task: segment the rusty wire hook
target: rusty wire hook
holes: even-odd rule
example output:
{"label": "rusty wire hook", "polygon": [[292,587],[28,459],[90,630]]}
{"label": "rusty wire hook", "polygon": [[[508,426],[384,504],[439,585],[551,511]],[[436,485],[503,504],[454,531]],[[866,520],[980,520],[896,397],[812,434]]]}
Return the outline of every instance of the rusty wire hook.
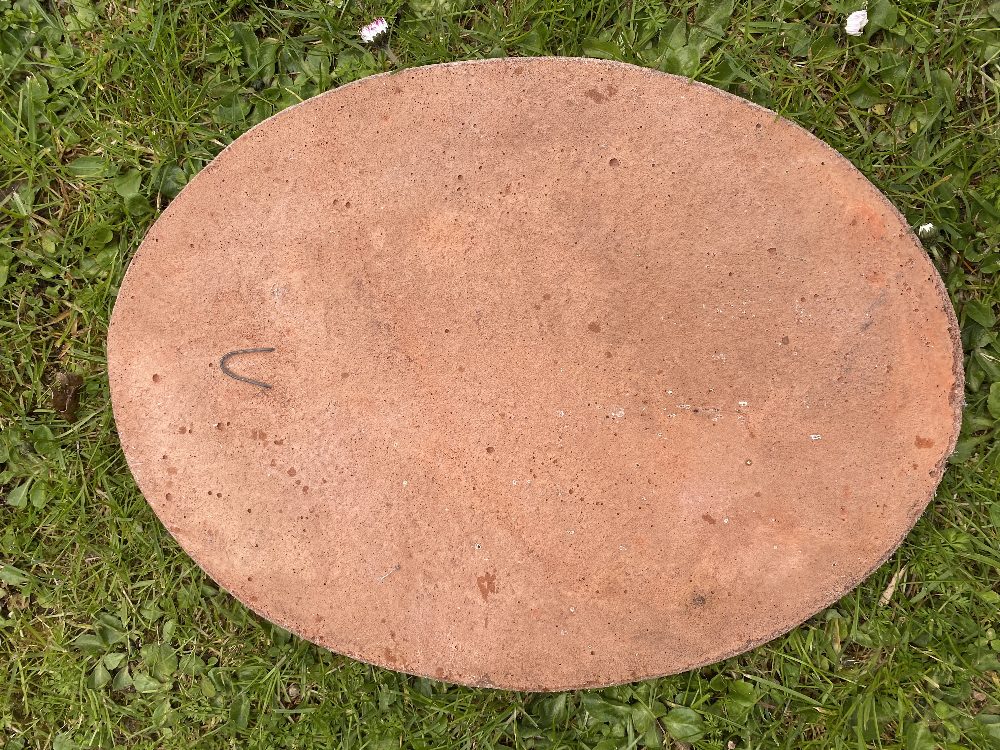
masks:
{"label": "rusty wire hook", "polygon": [[251,348],[235,350],[227,353],[220,359],[219,364],[221,371],[229,377],[238,381],[248,383],[259,387],[266,390],[271,389],[271,385],[251,378],[245,377],[233,372],[227,365],[228,360],[233,357],[239,355],[255,353],[270,353],[276,350],[272,347],[264,347],[262,348]]}

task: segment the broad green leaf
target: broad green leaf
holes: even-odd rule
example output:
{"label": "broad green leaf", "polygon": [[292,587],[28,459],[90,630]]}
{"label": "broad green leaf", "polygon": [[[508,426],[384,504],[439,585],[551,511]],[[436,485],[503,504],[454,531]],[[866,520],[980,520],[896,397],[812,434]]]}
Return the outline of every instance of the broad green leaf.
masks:
{"label": "broad green leaf", "polygon": [[699,27],[695,27],[690,30],[686,47],[692,50],[696,51],[699,62],[709,50],[713,48],[719,43],[719,39],[712,32],[706,31]]}
{"label": "broad green leaf", "polygon": [[118,253],[118,249],[113,246],[105,248],[97,253],[83,258],[80,264],[81,269],[87,276],[95,276],[101,272],[109,270],[113,265]]}
{"label": "broad green leaf", "polygon": [[949,463],[954,464],[960,464],[972,457],[972,456],[979,447],[986,442],[987,436],[984,435],[980,436],[969,436],[959,439],[957,443],[956,448],[949,459]]}
{"label": "broad green leaf", "polygon": [[141,179],[142,173],[138,170],[133,169],[125,174],[118,177],[113,180],[114,187],[119,196],[126,198],[138,194],[141,184]]}
{"label": "broad green leaf", "polygon": [[935,750],[937,745],[927,725],[921,722],[908,725],[904,732],[906,750]]}
{"label": "broad green leaf", "polygon": [[735,720],[741,720],[746,717],[750,710],[757,702],[759,698],[757,691],[751,683],[743,680],[734,680],[729,683],[728,692],[725,702],[727,713]]}
{"label": "broad green leaf", "polygon": [[562,721],[567,717],[567,693],[558,693],[558,694],[541,698],[536,704],[533,713],[543,725],[552,725]]}
{"label": "broad green leaf", "polygon": [[29,578],[19,569],[10,565],[0,565],[0,581],[9,585],[18,586],[28,582]]}
{"label": "broad green leaf", "polygon": [[996,382],[1000,381],[1000,358],[993,354],[981,348],[977,348],[973,353],[972,358],[975,364],[978,364],[988,376],[991,382]]}
{"label": "broad green leaf", "polygon": [[679,75],[691,77],[697,72],[701,59],[701,52],[697,46],[690,45],[674,50],[667,50],[660,67],[665,71]]}
{"label": "broad green leaf", "polygon": [[126,628],[119,618],[107,612],[103,612],[96,616],[96,621],[101,625],[111,628],[120,632],[124,632]]}
{"label": "broad green leaf", "polygon": [[152,209],[146,197],[139,194],[135,194],[128,196],[125,200],[125,208],[127,213],[131,216],[142,216],[149,213]]}
{"label": "broad green leaf", "polygon": [[90,633],[86,633],[75,638],[72,643],[74,647],[87,652],[98,653],[103,653],[106,649],[106,644],[99,636]]}
{"label": "broad green leaf", "polygon": [[675,18],[667,21],[661,29],[661,44],[671,49],[678,49],[684,46],[687,40],[687,27],[683,20]]}
{"label": "broad green leaf", "polygon": [[70,29],[74,31],[87,30],[91,28],[98,22],[99,18],[91,0],[72,0],[72,4],[76,13],[67,17],[67,24]]}
{"label": "broad green leaf", "polygon": [[87,235],[86,246],[91,249],[98,249],[102,248],[112,240],[114,235],[110,227],[103,223],[97,223],[91,227]]}
{"label": "broad green leaf", "polygon": [[622,52],[618,45],[609,41],[605,41],[595,38],[588,38],[583,41],[583,53],[586,57],[616,60],[622,60]]}
{"label": "broad green leaf", "polygon": [[231,25],[230,32],[234,39],[240,46],[244,54],[244,60],[247,65],[250,65],[259,46],[259,41],[251,28],[246,23],[236,22]]}
{"label": "broad green leaf", "polygon": [[158,680],[168,681],[177,669],[178,665],[178,659],[173,649],[165,644],[147,644],[141,648],[140,655],[149,673]]}
{"label": "broad green leaf", "polygon": [[704,724],[701,716],[694,710],[684,707],[678,707],[670,710],[664,718],[663,723],[667,731],[673,739],[686,742],[694,742],[700,739],[704,733]]}
{"label": "broad green leaf", "polygon": [[177,626],[177,621],[173,618],[165,620],[161,627],[161,641],[164,643],[169,643],[173,636]]}
{"label": "broad green leaf", "polygon": [[733,680],[729,686],[729,699],[736,703],[745,706],[750,707],[756,704],[758,700],[756,690],[752,684],[743,680]]}
{"label": "broad green leaf", "polygon": [[238,124],[243,122],[250,111],[250,106],[239,92],[234,91],[222,97],[215,111],[215,120],[224,124]]}
{"label": "broad green leaf", "polygon": [[31,439],[34,450],[41,456],[48,458],[53,458],[59,455],[60,449],[54,435],[49,427],[45,425],[40,425],[32,430]]}
{"label": "broad green leaf", "polygon": [[893,3],[888,0],[872,0],[868,7],[868,13],[869,23],[865,31],[892,28],[896,24],[898,17],[897,11]]}
{"label": "broad green leaf", "polygon": [[990,387],[987,403],[987,407],[990,414],[996,419],[1000,420],[1000,382],[995,382]]}
{"label": "broad green leaf", "polygon": [[230,722],[239,729],[243,730],[247,728],[249,720],[250,701],[242,694],[238,694],[233,700],[230,707],[229,716]]}
{"label": "broad green leaf", "polygon": [[118,691],[127,689],[133,686],[133,681],[128,668],[127,663],[122,669],[117,672],[112,683],[112,689]]}
{"label": "broad green leaf", "polygon": [[172,199],[177,195],[187,182],[187,177],[184,171],[180,167],[175,164],[163,164],[153,169],[152,185],[154,193],[159,193],[168,199]]}
{"label": "broad green leaf", "polygon": [[209,675],[207,675],[202,677],[200,684],[201,691],[205,697],[210,699],[216,697],[218,690]]}
{"label": "broad green leaf", "polygon": [[99,661],[88,677],[87,682],[88,687],[94,690],[98,690],[111,681],[112,678],[110,673],[103,662]]}
{"label": "broad green leaf", "polygon": [[656,721],[653,713],[646,705],[637,705],[632,708],[631,718],[633,726],[637,732],[645,734],[649,730],[655,726]]}
{"label": "broad green leaf", "polygon": [[704,28],[721,35],[728,27],[733,11],[734,4],[733,0],[702,0],[698,4],[695,16],[695,22]]}
{"label": "broad green leaf", "polygon": [[107,647],[117,644],[125,639],[125,635],[121,626],[110,625],[100,621],[96,626],[97,633]]}
{"label": "broad green leaf", "polygon": [[31,484],[30,480],[22,483],[9,492],[6,498],[6,503],[12,507],[20,509],[26,506],[28,499],[28,493]]}
{"label": "broad green leaf", "polygon": [[461,9],[464,4],[463,0],[409,0],[408,4],[410,8],[416,16],[423,18],[433,17],[442,14],[451,13]]}
{"label": "broad green leaf", "polygon": [[878,89],[873,86],[866,80],[860,82],[848,91],[848,98],[851,104],[862,109],[868,109],[880,101],[881,95]]}
{"label": "broad green leaf", "polygon": [[582,705],[593,718],[602,723],[617,722],[624,722],[631,718],[632,709],[630,705],[622,702],[593,693],[588,693],[582,696]]}
{"label": "broad green leaf", "polygon": [[42,482],[35,482],[32,486],[29,495],[31,505],[37,509],[44,507],[48,499],[48,493],[46,485]]}
{"label": "broad green leaf", "polygon": [[970,300],[965,304],[964,309],[966,316],[987,329],[992,329],[996,322],[996,317],[991,304],[980,300]]}
{"label": "broad green leaf", "polygon": [[105,161],[102,157],[94,156],[83,156],[75,159],[66,166],[72,176],[82,178],[95,178],[104,176],[107,170],[107,165]]}
{"label": "broad green leaf", "polygon": [[169,699],[164,699],[158,704],[151,717],[153,725],[157,727],[161,727],[167,723],[169,717],[172,712]]}
{"label": "broad green leaf", "polygon": [[140,615],[148,621],[155,621],[161,617],[164,613],[163,612],[154,601],[149,601],[144,604],[140,610]]}
{"label": "broad green leaf", "polygon": [[8,248],[0,248],[0,290],[4,287],[8,278],[10,265],[12,265],[14,257],[13,251]]}
{"label": "broad green leaf", "polygon": [[[975,717],[975,721],[984,728],[986,736],[995,741],[993,746],[1000,746],[1000,715],[984,712],[979,714]],[[989,668],[995,670],[995,666]]]}
{"label": "broad green leaf", "polygon": [[546,50],[547,35],[545,26],[539,25],[534,28],[522,37],[518,45],[521,50],[527,53],[537,55],[545,54]]}
{"label": "broad green leaf", "polygon": [[143,672],[137,672],[132,678],[133,685],[138,693],[150,693],[158,691],[162,688],[162,684],[147,673]]}
{"label": "broad green leaf", "polygon": [[206,665],[203,659],[195,654],[186,654],[180,658],[178,668],[181,673],[188,675],[200,675],[204,673]]}

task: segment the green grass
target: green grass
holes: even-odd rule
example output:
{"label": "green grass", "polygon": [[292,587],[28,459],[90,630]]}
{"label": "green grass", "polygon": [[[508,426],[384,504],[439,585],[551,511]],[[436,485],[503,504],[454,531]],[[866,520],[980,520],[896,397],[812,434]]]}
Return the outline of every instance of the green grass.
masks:
{"label": "green grass", "polygon": [[[155,0],[0,0],[0,747],[107,748],[114,747],[627,748],[1000,748],[1000,496],[1000,350],[996,328],[1000,278],[1000,3],[872,0],[865,38],[846,38],[840,25],[855,5],[817,1],[660,3],[643,0],[511,0],[499,5],[446,0],[410,2]],[[390,18],[392,48],[404,66],[487,56],[553,54],[610,57],[695,77],[776,110],[840,149],[917,224],[932,222],[938,230],[926,243],[959,311],[968,373],[967,410],[960,447],[929,510],[897,554],[863,586],[786,636],[743,656],[687,674],[611,689],[542,696],[456,687],[371,667],[325,652],[259,620],[204,576],[164,531],[133,484],[114,433],[105,372],[104,343],[110,310],[127,261],[160,209],[229,141],[281,108],[351,80],[393,67],[388,57],[363,49],[356,30],[376,14]],[[60,372],[83,376],[79,411],[67,419],[53,408],[52,391]],[[899,572],[893,597],[884,607],[878,597]]]}

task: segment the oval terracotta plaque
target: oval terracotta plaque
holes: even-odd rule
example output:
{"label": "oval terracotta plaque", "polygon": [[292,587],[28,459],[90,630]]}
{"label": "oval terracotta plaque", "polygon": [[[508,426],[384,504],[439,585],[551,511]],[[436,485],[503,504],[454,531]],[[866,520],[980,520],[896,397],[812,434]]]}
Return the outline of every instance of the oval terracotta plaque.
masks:
{"label": "oval terracotta plaque", "polygon": [[333,650],[371,663],[461,683],[534,690],[603,685],[676,672],[739,653],[788,630],[853,588],[898,546],[933,494],[957,435],[962,388],[956,321],[939,277],[898,211],[841,156],[798,127],[740,99],[686,80],[622,64],[552,58],[437,65],[364,80],[286,110],[238,139],[187,187],[149,231],[122,284],[107,344],[114,410],[126,456],[141,489],[170,532],[211,576],[259,614]]}

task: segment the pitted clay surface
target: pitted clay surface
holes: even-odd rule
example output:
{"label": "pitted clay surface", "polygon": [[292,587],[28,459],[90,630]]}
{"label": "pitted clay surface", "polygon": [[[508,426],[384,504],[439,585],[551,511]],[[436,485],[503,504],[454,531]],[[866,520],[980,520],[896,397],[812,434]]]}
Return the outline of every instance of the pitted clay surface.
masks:
{"label": "pitted clay surface", "polygon": [[542,57],[424,67],[363,80],[295,106],[240,137],[191,183],[153,226],[127,272],[113,316],[108,351],[114,410],[126,457],[144,495],[178,542],[214,579],[263,616],[335,651],[386,667],[467,684],[546,690],[617,683],[680,671],[733,655],[785,632],[853,588],[897,547],[933,495],[957,435],[962,383],[955,318],[939,277],[900,214],[848,161],[803,130],[770,112],[704,85],[624,64]]}

